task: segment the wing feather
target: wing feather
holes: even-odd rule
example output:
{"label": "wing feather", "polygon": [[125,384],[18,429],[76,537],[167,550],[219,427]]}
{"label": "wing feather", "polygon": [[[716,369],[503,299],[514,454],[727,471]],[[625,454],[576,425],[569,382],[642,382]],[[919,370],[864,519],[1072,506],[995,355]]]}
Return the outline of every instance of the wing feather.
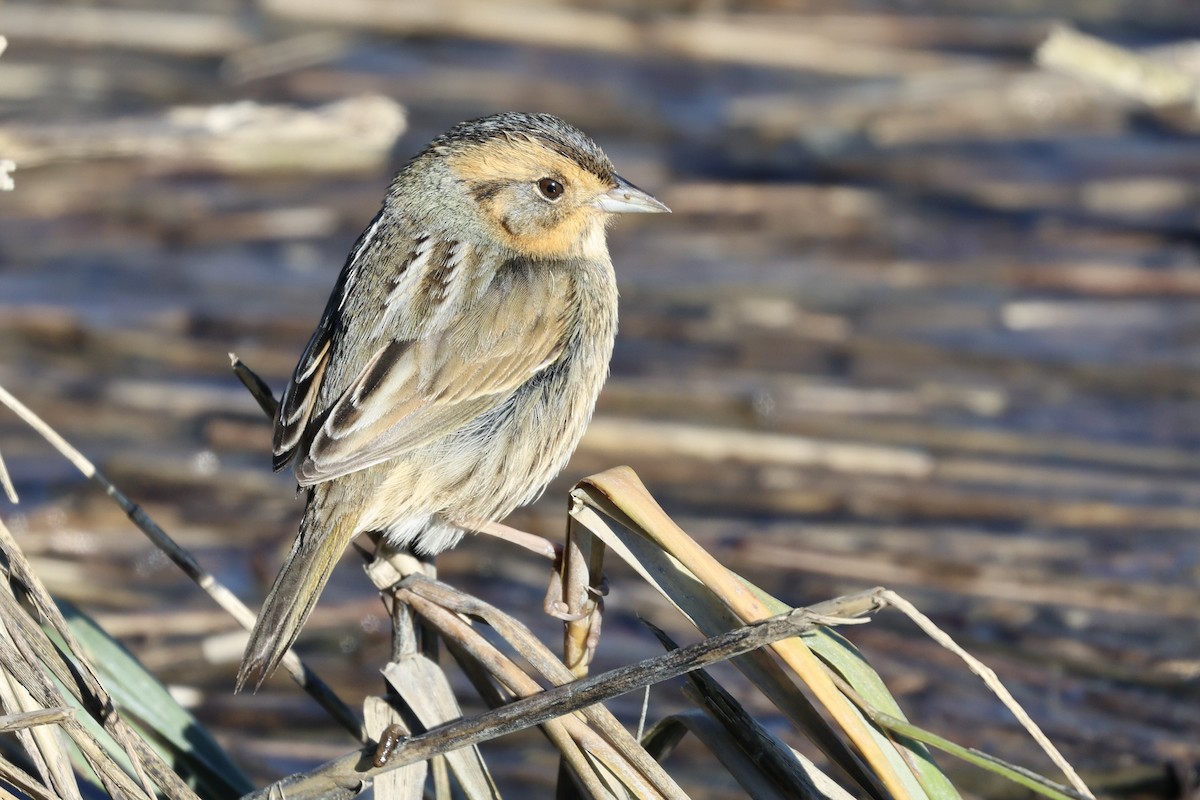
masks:
{"label": "wing feather", "polygon": [[273,466],[276,471],[280,470],[292,460],[307,428],[329,357],[333,323],[332,316],[327,309],[307,346],[281,399],[277,412],[273,435]]}
{"label": "wing feather", "polygon": [[381,343],[324,414],[311,418],[302,440],[310,443],[297,461],[296,474],[300,485],[312,485],[374,465],[447,436],[507,402],[520,387],[562,356],[569,333],[570,281],[548,265],[506,265],[497,272],[490,290],[480,296],[453,295],[442,302],[463,302],[457,313],[437,314],[437,306],[416,305],[446,323],[440,330],[424,330],[418,339],[393,338]]}
{"label": "wing feather", "polygon": [[402,253],[396,276],[401,276],[419,244],[417,239],[397,234],[396,226],[385,225],[387,208],[380,211],[356,242],[341,271],[334,289],[324,308],[321,318],[304,351],[281,398],[275,421],[273,435],[273,466],[278,471],[297,458],[309,433],[324,386],[327,366],[331,363],[346,295],[346,288],[359,268],[359,259],[369,248],[380,254]]}

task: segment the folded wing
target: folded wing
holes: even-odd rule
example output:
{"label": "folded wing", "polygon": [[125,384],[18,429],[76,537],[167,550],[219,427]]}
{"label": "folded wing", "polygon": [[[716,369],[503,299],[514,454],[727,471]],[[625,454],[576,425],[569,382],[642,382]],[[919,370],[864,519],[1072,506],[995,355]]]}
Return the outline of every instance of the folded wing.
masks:
{"label": "folded wing", "polygon": [[325,413],[312,414],[327,359],[334,357],[330,333],[317,329],[289,387],[276,431],[276,459],[290,460],[293,452],[278,449],[307,442],[306,452],[298,454],[296,474],[299,483],[306,486],[336,478],[395,457],[451,434],[507,401],[517,389],[561,358],[569,331],[570,287],[564,275],[553,273],[551,266],[528,266],[499,275],[487,291],[454,314],[436,315],[448,321],[441,330],[426,330],[418,339],[388,338],[377,347],[365,365]]}

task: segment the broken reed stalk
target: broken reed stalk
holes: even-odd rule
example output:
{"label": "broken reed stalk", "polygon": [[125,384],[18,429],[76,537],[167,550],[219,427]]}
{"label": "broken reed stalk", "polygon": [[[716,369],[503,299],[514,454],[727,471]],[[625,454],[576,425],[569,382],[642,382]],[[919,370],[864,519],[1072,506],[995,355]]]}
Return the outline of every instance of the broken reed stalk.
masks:
{"label": "broken reed stalk", "polygon": [[[85,476],[100,486],[122,509],[133,523],[180,569],[246,630],[253,628],[256,616],[237,596],[211,573],[202,568],[194,556],[176,542],[137,504],[132,501],[84,456],[42,419],[0,385],[0,401],[44,438]],[[369,741],[362,723],[354,712],[293,652],[289,651],[281,663],[297,683],[343,727],[362,743]]]}
{"label": "broken reed stalk", "polygon": [[1056,26],[1035,52],[1035,61],[1042,67],[1059,71],[1108,88],[1122,95],[1155,107],[1178,105],[1200,110],[1200,80],[1185,70],[1064,26]]}
{"label": "broken reed stalk", "polygon": [[20,608],[14,595],[0,594],[0,605],[5,606],[8,632],[18,644],[25,642],[29,656],[36,656],[27,663],[45,665],[84,707],[90,709],[105,731],[119,743],[130,761],[135,776],[148,796],[153,796],[153,785],[157,785],[174,798],[195,796],[158,754],[147,746],[133,729],[125,722],[58,607],[26,559],[5,525],[0,520],[0,547],[7,557],[9,577],[19,583],[26,594],[26,603],[32,606],[38,619],[62,636],[67,652],[62,652]]}
{"label": "broken reed stalk", "polygon": [[0,732],[10,732],[34,726],[60,722],[74,715],[74,710],[65,706],[59,706],[31,711],[0,715]]}
{"label": "broken reed stalk", "polygon": [[405,127],[404,111],[395,101],[379,95],[350,97],[310,109],[248,102],[210,106],[174,108],[152,115],[70,124],[6,124],[0,131],[0,150],[25,168],[84,161],[151,157],[158,169],[215,170],[228,174],[275,172],[349,172],[378,169]]}
{"label": "broken reed stalk", "polygon": [[19,503],[19,499],[9,473],[1,455],[0,457],[0,487],[10,502],[15,505]]}
{"label": "broken reed stalk", "polygon": [[[414,580],[395,591],[396,598],[408,604],[447,640],[458,644],[466,656],[476,661],[516,697],[527,698],[543,693],[546,684],[553,686],[570,684],[580,677],[571,670],[522,623],[491,605],[442,583]],[[603,704],[592,704],[581,709],[579,715],[562,716],[544,725],[548,738],[554,725],[559,725],[572,741],[571,751],[562,750],[569,762],[582,744],[590,756],[603,763],[634,796],[667,800],[686,800],[686,794]],[[522,656],[529,666],[523,669],[479,633],[464,617],[482,621]],[[570,765],[577,774],[587,775],[594,770],[585,763]],[[598,796],[608,796],[602,789]]]}
{"label": "broken reed stalk", "polygon": [[833,599],[783,614],[705,639],[698,643],[588,678],[554,687],[537,694],[473,716],[445,724],[409,738],[395,746],[386,765],[376,768],[372,763],[376,748],[364,748],[333,760],[309,772],[289,777],[248,796],[245,800],[267,800],[284,794],[293,800],[308,798],[350,798],[358,791],[352,788],[382,773],[427,759],[438,753],[480,743],[538,725],[589,706],[749,652],[766,645],[823,626],[865,622],[859,618],[883,607],[879,589]]}

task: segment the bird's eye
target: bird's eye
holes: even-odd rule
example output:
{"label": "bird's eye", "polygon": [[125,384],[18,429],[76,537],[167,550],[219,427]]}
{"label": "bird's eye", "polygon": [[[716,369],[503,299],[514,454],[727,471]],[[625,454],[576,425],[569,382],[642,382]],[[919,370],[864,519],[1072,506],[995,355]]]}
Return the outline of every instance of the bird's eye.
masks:
{"label": "bird's eye", "polygon": [[548,200],[556,200],[560,198],[564,191],[564,187],[561,182],[552,178],[542,178],[537,184],[539,190]]}

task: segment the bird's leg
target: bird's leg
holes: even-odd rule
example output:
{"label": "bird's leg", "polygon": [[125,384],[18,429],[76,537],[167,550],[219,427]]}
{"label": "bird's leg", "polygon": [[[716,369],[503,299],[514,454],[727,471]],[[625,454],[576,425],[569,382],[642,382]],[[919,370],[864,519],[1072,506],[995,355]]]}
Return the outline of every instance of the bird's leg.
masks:
{"label": "bird's leg", "polygon": [[526,532],[497,522],[492,522],[472,527],[475,531],[518,546],[551,560],[557,560],[561,552],[561,545],[538,535]]}
{"label": "bird's leg", "polygon": [[603,572],[604,544],[584,528],[571,522],[568,526],[566,541],[562,556],[556,564],[555,577],[551,584],[551,594],[547,594],[546,605],[548,613],[564,621],[564,646],[563,661],[578,678],[586,676],[589,664],[598,645],[602,623],[603,599],[608,590],[607,578]]}
{"label": "bird's leg", "polygon": [[[543,605],[544,611],[550,616],[567,623],[566,640],[566,662],[574,670],[584,670],[598,644],[603,607],[602,597],[607,594],[607,579],[600,570],[600,562],[589,566],[578,549],[566,549],[561,545],[538,535],[529,533],[500,523],[493,522],[472,526],[476,531],[513,544],[552,560],[554,565]],[[602,553],[603,547],[598,545],[597,553]]]}
{"label": "bird's leg", "polygon": [[562,545],[535,534],[524,531],[496,522],[474,526],[476,532],[516,545],[553,561],[555,565],[553,570],[543,606],[546,613],[554,618],[566,621],[575,621],[581,618],[563,600],[562,566],[563,562],[563,549]]}

